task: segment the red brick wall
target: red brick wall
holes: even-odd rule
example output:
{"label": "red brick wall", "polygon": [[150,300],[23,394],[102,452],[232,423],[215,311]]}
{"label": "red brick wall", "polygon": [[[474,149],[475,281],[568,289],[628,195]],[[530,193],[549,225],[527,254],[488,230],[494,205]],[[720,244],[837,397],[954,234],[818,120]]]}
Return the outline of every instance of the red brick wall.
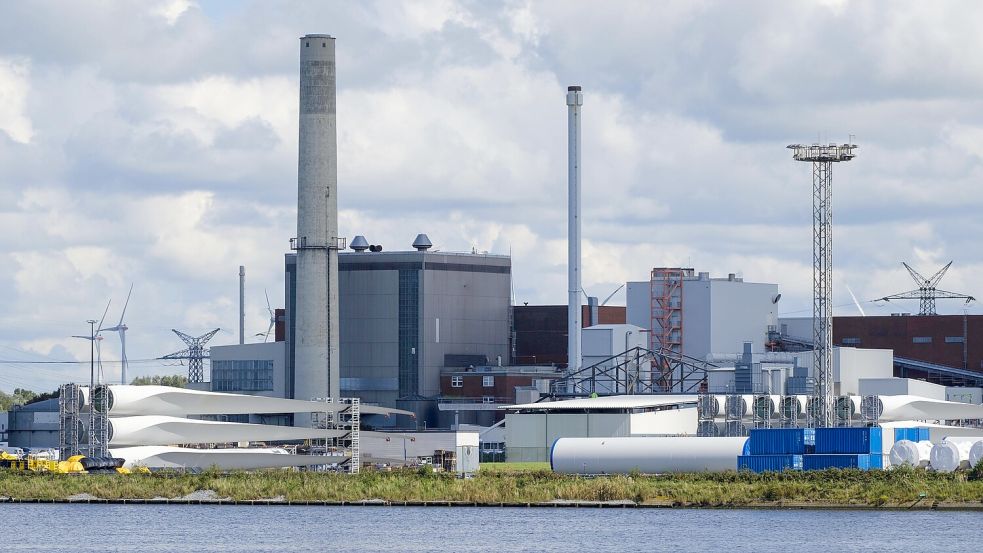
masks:
{"label": "red brick wall", "polygon": [[[479,401],[483,396],[493,396],[504,402],[514,403],[516,386],[532,386],[533,380],[542,378],[542,375],[525,375],[521,374],[513,375],[478,373],[456,373],[452,376],[463,376],[462,388],[452,387],[451,382],[452,374],[442,374],[440,378],[441,396],[449,398],[475,398]],[[494,387],[483,387],[483,376],[494,376]]]}
{"label": "red brick wall", "polygon": [[[860,338],[860,343],[856,347],[893,349],[896,356],[914,359],[959,368],[964,368],[963,343],[945,343],[945,337],[962,337],[964,333],[964,316],[960,315],[913,316],[835,317],[833,327],[833,338],[836,345],[853,345],[843,343],[843,338]],[[965,317],[967,358],[966,369],[983,372],[983,315],[970,315]],[[932,337],[932,343],[913,343],[913,337]]]}

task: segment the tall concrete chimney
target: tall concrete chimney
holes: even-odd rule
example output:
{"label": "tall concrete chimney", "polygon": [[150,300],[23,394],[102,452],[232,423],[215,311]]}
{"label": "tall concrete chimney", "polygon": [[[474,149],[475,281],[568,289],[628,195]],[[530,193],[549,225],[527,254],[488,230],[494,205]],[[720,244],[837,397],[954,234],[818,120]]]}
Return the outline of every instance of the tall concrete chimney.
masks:
{"label": "tall concrete chimney", "polygon": [[328,35],[310,34],[300,38],[300,90],[297,237],[290,246],[297,251],[296,320],[294,332],[295,365],[294,394],[296,399],[340,398],[340,376],[338,287],[337,161],[335,39]]}
{"label": "tall concrete chimney", "polygon": [[568,372],[577,371],[581,365],[581,330],[582,326],[581,291],[582,287],[581,276],[581,107],[583,103],[583,96],[580,86],[569,86],[566,98],[568,109],[568,289]]}

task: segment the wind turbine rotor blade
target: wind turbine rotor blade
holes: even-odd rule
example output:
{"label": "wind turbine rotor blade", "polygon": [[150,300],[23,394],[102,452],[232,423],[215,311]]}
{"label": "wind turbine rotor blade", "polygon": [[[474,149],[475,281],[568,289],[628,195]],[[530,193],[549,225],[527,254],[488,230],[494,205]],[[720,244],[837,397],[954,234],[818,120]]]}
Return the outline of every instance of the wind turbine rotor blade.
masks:
{"label": "wind turbine rotor blade", "polygon": [[275,322],[271,321],[270,325],[264,336],[264,343],[268,342],[268,339],[275,326]]}
{"label": "wind turbine rotor blade", "polygon": [[865,317],[865,313],[860,303],[850,287],[846,285],[847,290],[849,293],[856,307],[862,316]]}
{"label": "wind turbine rotor blade", "polygon": [[132,293],[133,283],[131,283],[131,286],[128,292],[120,318],[119,322],[117,326],[122,326],[124,317],[128,304],[128,302]]}
{"label": "wind turbine rotor blade", "polygon": [[111,298],[107,303],[106,310],[105,308],[104,313],[97,327],[96,326],[97,329],[96,334],[104,328],[102,326],[109,308],[111,304]]}

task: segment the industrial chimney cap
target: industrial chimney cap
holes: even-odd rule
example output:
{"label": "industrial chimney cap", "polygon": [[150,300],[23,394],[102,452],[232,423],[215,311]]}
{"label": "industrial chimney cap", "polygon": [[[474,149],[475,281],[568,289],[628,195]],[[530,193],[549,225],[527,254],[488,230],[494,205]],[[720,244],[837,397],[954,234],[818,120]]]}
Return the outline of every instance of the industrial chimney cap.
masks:
{"label": "industrial chimney cap", "polygon": [[568,91],[581,91],[582,89],[583,88],[579,85],[571,85],[573,86],[568,86]]}
{"label": "industrial chimney cap", "polygon": [[432,243],[426,234],[418,234],[412,245],[412,246],[419,251],[425,251],[432,247]]}
{"label": "industrial chimney cap", "polygon": [[355,251],[360,252],[364,251],[369,248],[369,244],[365,238],[366,237],[360,235],[355,236],[350,245],[350,248]]}

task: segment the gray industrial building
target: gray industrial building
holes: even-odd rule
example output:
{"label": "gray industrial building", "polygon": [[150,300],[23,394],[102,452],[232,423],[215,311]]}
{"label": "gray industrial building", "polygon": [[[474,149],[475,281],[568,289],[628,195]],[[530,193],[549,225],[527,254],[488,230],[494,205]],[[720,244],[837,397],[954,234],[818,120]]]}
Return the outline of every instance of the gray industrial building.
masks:
{"label": "gray industrial building", "polygon": [[[511,260],[508,256],[428,251],[429,241],[414,251],[377,252],[367,251],[356,238],[352,246],[361,250],[339,254],[339,293],[342,395],[358,397],[365,402],[414,411],[422,422],[433,426],[437,420],[436,399],[440,392],[440,373],[443,368],[485,364],[509,358],[511,271]],[[288,382],[296,372],[293,341],[296,306],[296,255],[286,254],[286,371]],[[302,390],[291,389],[292,398],[305,399]]]}
{"label": "gray industrial building", "polygon": [[59,439],[59,406],[57,397],[25,405],[13,407],[8,413],[8,443],[10,447],[31,448],[53,448],[58,447]]}
{"label": "gray industrial building", "polygon": [[[341,383],[342,397],[359,397],[363,402],[414,411],[421,426],[437,427],[441,372],[446,368],[460,368],[509,362],[510,356],[510,320],[511,258],[499,255],[429,251],[424,245],[413,251],[374,252],[360,246],[365,241],[355,239],[351,245],[359,250],[339,254],[339,287]],[[285,256],[285,342],[211,347],[211,390],[310,399],[309,391],[295,387],[297,370],[294,340],[297,308],[296,283],[296,253]]]}
{"label": "gray industrial building", "polygon": [[777,284],[747,282],[733,273],[724,278],[711,278],[708,272],[696,272],[691,268],[655,268],[650,281],[627,283],[627,323],[650,329],[650,340],[653,348],[663,347],[698,359],[704,359],[708,354],[741,352],[745,342],[750,342],[754,353],[765,351],[769,326],[775,326],[777,319],[777,303],[780,298]]}

